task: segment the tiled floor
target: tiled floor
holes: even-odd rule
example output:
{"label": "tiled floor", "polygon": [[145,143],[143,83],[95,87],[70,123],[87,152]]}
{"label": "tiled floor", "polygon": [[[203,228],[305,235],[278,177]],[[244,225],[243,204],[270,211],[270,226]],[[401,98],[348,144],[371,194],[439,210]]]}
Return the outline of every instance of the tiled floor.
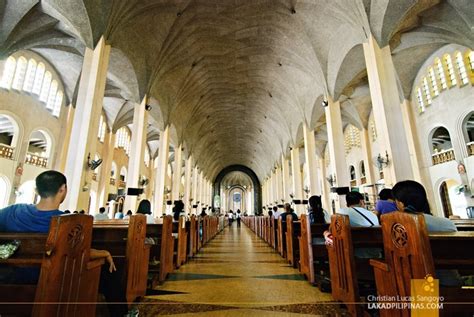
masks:
{"label": "tiled floor", "polygon": [[170,315],[179,316],[295,316],[333,315],[340,311],[338,304],[328,302],[333,300],[329,294],[320,292],[317,287],[312,287],[297,271],[291,267],[271,248],[246,227],[237,228],[235,223],[232,228],[227,228],[201,250],[199,254],[170,276],[166,282],[156,290],[156,294],[148,296],[139,306],[140,316]]}

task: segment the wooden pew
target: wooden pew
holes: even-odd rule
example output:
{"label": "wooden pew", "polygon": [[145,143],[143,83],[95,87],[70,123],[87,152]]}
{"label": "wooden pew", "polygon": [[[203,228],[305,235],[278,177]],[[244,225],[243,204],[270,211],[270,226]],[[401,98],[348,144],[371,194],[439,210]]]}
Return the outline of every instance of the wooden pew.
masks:
{"label": "wooden pew", "polygon": [[280,216],[278,219],[278,228],[277,232],[278,240],[278,251],[282,257],[286,258],[286,222],[283,222]]}
{"label": "wooden pew", "polygon": [[[327,246],[330,264],[331,285],[333,298],[346,303],[350,313],[357,316],[362,314],[363,305],[357,305],[361,300],[357,276],[362,272],[374,273],[374,271],[367,271],[368,262],[375,263],[380,274],[379,279],[375,274],[375,279],[383,281],[389,285],[393,284],[389,277],[383,274],[383,269],[387,269],[383,262],[366,259],[354,258],[354,248],[371,247],[384,248],[384,242],[381,227],[350,227],[349,216],[337,214],[331,217],[331,230],[335,243],[331,246]],[[474,241],[474,232],[445,232],[443,233],[430,233],[428,237],[431,245],[432,255],[436,269],[459,269],[472,274],[474,273],[474,253],[465,251],[471,248]],[[381,281],[377,286],[382,285]]]}
{"label": "wooden pew", "polygon": [[174,270],[173,263],[174,238],[172,234],[172,217],[168,215],[163,217],[162,219],[156,220],[156,224],[147,224],[147,236],[153,238],[155,244],[151,246],[150,255],[151,260],[149,266],[149,271],[152,275],[151,287],[154,288],[155,286],[164,282],[168,274]]}
{"label": "wooden pew", "polygon": [[[4,284],[0,285],[0,302],[19,303],[15,305],[0,305],[0,313],[7,315],[20,315],[24,313],[29,316],[95,316],[97,296],[101,269],[105,259],[89,260],[90,253],[93,217],[85,215],[64,215],[52,218],[49,233],[45,234],[27,233],[0,233],[0,240],[20,240],[21,244],[16,253],[8,259],[0,260],[0,264],[4,267],[36,267],[41,269],[37,285],[12,285]],[[31,306],[32,302],[38,303]],[[22,301],[26,305],[21,305]]]}
{"label": "wooden pew", "polygon": [[286,249],[287,259],[290,265],[297,267],[299,263],[300,253],[298,242],[298,237],[301,233],[301,221],[293,221],[291,215],[288,215],[286,219],[286,226],[287,230],[285,235],[286,241]]}
{"label": "wooden pew", "polygon": [[188,257],[193,257],[197,252],[197,244],[199,232],[198,231],[198,226],[197,222],[196,217],[195,215],[191,215],[189,223],[189,229],[188,242],[189,240],[188,248],[189,252],[188,253]]}
{"label": "wooden pew", "polygon": [[188,231],[186,227],[186,220],[184,216],[181,216],[178,222],[173,222],[173,234],[177,235],[177,239],[174,240],[173,250],[174,258],[174,265],[177,269],[186,262],[187,258],[187,253],[186,255],[188,240]]}
{"label": "wooden pew", "polygon": [[474,219],[456,219],[452,220],[456,226],[458,231],[474,231]]}
{"label": "wooden pew", "polygon": [[316,276],[322,276],[325,271],[327,276],[329,268],[325,263],[328,263],[328,256],[327,249],[324,243],[320,244],[314,243],[314,239],[318,238],[323,239],[323,232],[329,229],[329,224],[310,224],[309,217],[303,213],[300,220],[301,224],[301,235],[298,237],[300,253],[300,271],[312,285],[318,285]]}
{"label": "wooden pew", "polygon": [[[381,217],[385,256],[385,260],[371,260],[371,264],[374,268],[378,294],[382,296],[411,296],[411,279],[423,279],[428,275],[436,277],[435,269],[457,268],[470,270],[471,275],[474,271],[474,255],[470,252],[465,252],[474,241],[474,232],[448,232],[428,234],[423,214],[412,214],[400,212],[386,214]],[[454,302],[463,303],[458,305],[445,305],[441,311],[442,315],[453,316],[463,314],[470,315],[474,309],[474,290],[457,287],[440,287],[439,295],[445,297],[445,303]],[[409,309],[398,310],[384,310],[380,312],[381,316],[410,316]]]}
{"label": "wooden pew", "polygon": [[111,253],[118,270],[123,272],[123,279],[126,293],[125,297],[130,306],[137,298],[144,296],[146,293],[150,252],[151,245],[145,244],[146,230],[147,232],[146,216],[137,214],[130,217],[128,225],[122,221],[118,221],[115,223],[98,221],[94,224],[92,244],[94,248],[107,250]]}

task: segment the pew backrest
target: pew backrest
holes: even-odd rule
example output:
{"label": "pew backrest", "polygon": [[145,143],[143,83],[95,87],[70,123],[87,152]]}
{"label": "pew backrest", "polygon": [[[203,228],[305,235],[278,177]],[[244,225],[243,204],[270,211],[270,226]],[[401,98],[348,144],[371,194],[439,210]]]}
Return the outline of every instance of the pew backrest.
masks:
{"label": "pew backrest", "polygon": [[[91,307],[95,314],[95,305],[81,305],[80,302],[95,302],[97,294],[102,260],[94,267],[94,273],[90,274],[90,257],[93,217],[86,215],[63,215],[52,218],[39,278],[36,290],[34,306],[32,316],[81,316],[91,313]],[[48,302],[55,303],[50,305],[43,305]]]}
{"label": "pew backrest", "polygon": [[434,275],[434,265],[428,233],[426,228],[424,216],[421,214],[417,215],[404,212],[394,212],[381,216],[383,237],[385,256],[385,261],[388,265],[395,275],[397,293],[402,296],[410,296],[411,279],[423,279],[429,274]]}
{"label": "pew backrest", "polygon": [[[360,300],[354,261],[354,250],[352,240],[350,221],[349,216],[340,214],[336,214],[331,216],[331,232],[333,236],[333,244],[327,246],[331,272],[331,279],[332,297],[336,300],[352,303],[359,302]],[[349,309],[356,309],[358,308],[353,306],[349,307]]]}

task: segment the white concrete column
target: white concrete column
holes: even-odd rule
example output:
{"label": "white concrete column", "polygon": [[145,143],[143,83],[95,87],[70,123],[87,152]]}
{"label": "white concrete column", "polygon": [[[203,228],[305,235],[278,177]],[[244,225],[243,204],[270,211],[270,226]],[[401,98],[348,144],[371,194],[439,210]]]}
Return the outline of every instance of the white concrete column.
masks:
{"label": "white concrete column", "polygon": [[185,160],[185,185],[184,198],[183,198],[185,206],[185,211],[190,214],[191,214],[192,207],[192,203],[190,202],[191,194],[192,171],[193,159],[191,154],[187,160]]}
{"label": "white concrete column", "polygon": [[[379,179],[376,176],[374,169],[374,164],[372,156],[372,152],[370,140],[370,133],[368,129],[364,128],[361,132],[361,145],[363,152],[363,158],[364,166],[365,170],[366,184],[374,184]],[[375,185],[371,187],[367,187],[368,189],[364,192],[366,192],[373,197],[376,197],[377,194]],[[356,168],[360,169],[360,165]]]}
{"label": "white concrete column", "polygon": [[203,205],[203,178],[202,171],[199,171],[198,174],[198,187],[197,198],[199,202],[198,207],[198,215],[200,212],[201,208]]}
{"label": "white concrete column", "polygon": [[160,217],[165,213],[166,207],[164,204],[165,195],[164,193],[166,182],[166,176],[168,163],[169,149],[169,126],[167,126],[160,136],[159,144],[158,163],[155,180],[155,192],[153,213],[155,217]]}
{"label": "white concrete column", "polygon": [[[331,165],[336,177],[336,185],[333,187],[348,187],[350,182],[348,167],[346,162],[342,121],[341,117],[340,102],[338,101],[334,101],[329,97],[329,102],[327,107],[325,107],[325,111],[327,127],[329,152]],[[333,197],[336,203],[337,210],[342,207],[346,207],[345,195],[339,196],[333,193]]]}
{"label": "white concrete column", "polygon": [[[417,141],[417,136],[415,123],[413,119],[412,114],[411,108],[412,106],[409,100],[404,99],[401,105],[401,112],[403,120],[405,134],[407,138],[407,142],[408,146],[410,159],[414,180],[418,182],[423,183],[423,179],[421,173],[421,167],[419,162],[422,162],[421,155],[422,155],[418,149],[416,139]],[[461,147],[466,150],[465,146]]]}
{"label": "white concrete column", "polygon": [[171,199],[174,205],[174,201],[180,200],[180,193],[182,174],[182,157],[183,149],[181,143],[175,150],[175,154],[174,158],[175,162],[174,167],[172,178],[172,186]]}
{"label": "white concrete column", "polygon": [[290,186],[290,182],[289,163],[289,159],[282,155],[282,181],[283,195],[282,199],[286,202],[290,202],[290,198],[289,195],[291,191]]}
{"label": "white concrete column", "polygon": [[[148,120],[148,111],[146,111],[147,97],[145,96],[140,104],[136,104],[134,109],[133,124],[131,139],[129,162],[127,171],[127,188],[139,188],[140,168],[144,159],[144,155],[146,143]],[[132,212],[136,211],[137,207],[138,196],[132,196],[126,195],[124,205],[124,210],[132,210]]]}
{"label": "white concrete column", "polygon": [[99,202],[98,206],[100,207],[104,206],[107,202],[107,195],[109,192],[112,165],[113,159],[115,140],[116,134],[109,130],[106,134],[104,142],[103,161],[101,168],[101,173],[100,175],[98,189],[99,187]]}
{"label": "white concrete column", "polygon": [[267,204],[267,199],[266,195],[267,197],[266,190],[266,182],[264,181],[261,186],[262,190],[262,206],[266,206]]}
{"label": "white concrete column", "polygon": [[[194,167],[193,170],[192,190],[191,195],[192,201],[192,205],[197,205],[198,197],[198,171],[197,167]],[[198,214],[196,209],[195,211],[194,209],[194,214]]]}
{"label": "white concrete column", "polygon": [[331,214],[332,214],[331,205],[331,196],[329,188],[329,184],[326,178],[327,173],[325,161],[323,157],[319,157],[318,162],[319,160],[320,173],[321,177],[322,199],[323,209],[327,211]]}
{"label": "white concrete column", "polygon": [[90,152],[92,160],[97,149],[96,148],[99,120],[102,108],[103,102],[110,51],[110,46],[105,44],[105,40],[102,36],[94,50],[85,47],[82,71],[79,84],[78,95],[71,134],[70,140],[75,146],[69,146],[67,156],[67,161],[65,169],[65,173],[68,180],[68,194],[65,201],[62,205],[62,209],[76,210],[87,209],[90,192],[89,193],[92,176],[92,171],[88,168],[86,160]]}
{"label": "white concrete column", "polygon": [[62,121],[61,127],[61,131],[64,131],[64,137],[61,138],[61,148],[58,156],[55,163],[54,168],[55,169],[61,172],[65,172],[65,168],[67,160],[67,154],[69,150],[71,133],[72,133],[72,129],[75,111],[75,106],[74,108],[71,103],[67,108],[67,113]]}
{"label": "white concrete column", "polygon": [[[292,173],[294,199],[299,200],[303,200],[304,198],[303,190],[302,185],[302,178],[300,166],[299,148],[295,148],[291,150]],[[304,212],[304,205],[300,204],[295,206],[295,211],[298,215]]]}
{"label": "white concrete column", "polygon": [[277,198],[278,204],[281,204],[283,202],[281,201],[283,198],[283,191],[282,174],[282,170],[280,166],[278,166],[276,170],[276,180],[277,186],[276,184],[277,190]]}
{"label": "white concrete column", "polygon": [[397,83],[397,75],[393,63],[389,45],[381,49],[371,34],[367,43],[363,43],[364,54],[365,58],[373,110],[375,123],[382,139],[381,155],[384,156],[386,150],[389,156],[390,162],[384,170],[385,183],[389,186],[393,186],[396,182],[407,179],[413,179],[413,170],[411,165],[411,161],[406,157],[409,151],[402,112],[401,111],[399,93]]}
{"label": "white concrete column", "polygon": [[317,195],[321,195],[321,190],[320,185],[318,179],[318,172],[316,152],[315,138],[314,131],[310,131],[308,127],[304,123],[303,127],[304,141],[306,168],[306,172],[308,176],[310,186],[309,187],[310,192],[308,196]]}

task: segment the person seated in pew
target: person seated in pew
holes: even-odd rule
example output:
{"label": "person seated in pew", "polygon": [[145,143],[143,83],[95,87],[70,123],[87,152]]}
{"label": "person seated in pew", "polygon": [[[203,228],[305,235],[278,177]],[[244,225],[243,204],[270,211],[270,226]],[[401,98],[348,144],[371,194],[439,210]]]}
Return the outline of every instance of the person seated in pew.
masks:
{"label": "person seated in pew", "polygon": [[275,205],[273,208],[273,215],[274,219],[278,219],[280,217],[281,213],[278,209],[277,205],[276,207]]}
{"label": "person seated in pew", "polygon": [[[340,214],[349,215],[350,225],[354,227],[367,227],[380,226],[379,221],[376,215],[370,211],[364,208],[365,204],[363,195],[358,192],[349,192],[346,196],[346,200],[347,208],[341,208],[339,212]],[[362,259],[373,258],[382,258],[382,248],[354,248],[354,256]],[[332,240],[331,228],[324,232],[325,243],[330,245],[333,241]]]}
{"label": "person seated in pew", "polygon": [[122,211],[120,209],[119,211],[115,213],[114,219],[119,220],[123,219],[124,215]]}
{"label": "person seated in pew", "polygon": [[398,210],[395,202],[393,197],[392,190],[388,188],[385,188],[380,191],[379,195],[379,199],[376,204],[375,209],[375,210],[379,216],[384,214],[387,213],[393,212]]}
{"label": "person seated in pew", "polygon": [[184,204],[181,200],[177,200],[179,201],[176,201],[175,205],[173,208],[173,220],[178,223],[180,216],[185,216],[184,208]]}
{"label": "person seated in pew", "polygon": [[[36,205],[22,204],[15,204],[0,210],[0,231],[7,232],[16,232],[49,233],[51,217],[65,215],[59,208],[60,204],[63,202],[67,194],[67,178],[61,173],[53,170],[49,170],[42,173],[36,177],[36,190],[40,197],[40,201]],[[99,291],[104,294],[107,302],[126,302],[125,292],[120,285],[120,277],[115,274],[116,268],[111,254],[105,250],[97,250],[90,248],[90,260],[105,258],[108,264],[108,268],[104,266],[101,273],[100,280]],[[40,267],[34,267],[32,268],[7,268],[0,273],[0,278],[2,283],[20,284],[37,284],[40,273]],[[126,305],[112,305],[112,311],[115,317],[126,314],[128,309]]]}
{"label": "person seated in pew", "polygon": [[[273,213],[274,212],[270,209],[268,212],[268,216],[271,217],[272,217]],[[245,214],[244,213],[244,215],[245,215]]]}
{"label": "person seated in pew", "polygon": [[154,224],[155,222],[155,220],[152,214],[151,209],[151,204],[149,200],[145,199],[143,200],[141,200],[137,209],[137,213],[146,215],[146,220],[147,224]]}
{"label": "person seated in pew", "polygon": [[[409,180],[399,182],[393,187],[392,191],[398,210],[403,212],[414,213],[423,213],[427,230],[429,232],[453,232],[457,231],[455,224],[449,219],[440,217],[436,217],[431,214],[430,208],[426,192],[423,185],[415,181]],[[445,286],[459,287],[463,285],[462,278],[457,270],[436,270],[435,273],[440,282],[440,285]]]}
{"label": "person seated in pew", "polygon": [[[330,216],[322,207],[322,201],[320,196],[313,195],[309,198],[308,205],[309,205],[308,210],[309,219],[311,224],[321,224],[330,223]],[[312,240],[312,244],[318,244],[320,245],[325,243],[325,239],[322,237],[314,237]]]}
{"label": "person seated in pew", "polygon": [[133,215],[133,214],[131,210],[128,210],[126,215],[125,215],[123,219],[126,220],[131,218],[129,217]]}
{"label": "person seated in pew", "polygon": [[318,196],[314,195],[309,198],[308,203],[308,213],[311,225],[312,224],[319,224],[330,223],[330,217],[329,213],[322,208],[322,203],[321,196]]}
{"label": "person seated in pew", "polygon": [[109,220],[109,218],[107,214],[106,215],[106,211],[105,207],[100,207],[99,209],[99,213],[94,216],[94,220],[98,221],[105,220]]}
{"label": "person seated in pew", "polygon": [[280,215],[282,222],[286,222],[286,217],[291,214],[293,222],[294,221],[298,221],[298,217],[297,215],[291,207],[292,206],[288,203],[287,202],[284,206],[285,212]]}

